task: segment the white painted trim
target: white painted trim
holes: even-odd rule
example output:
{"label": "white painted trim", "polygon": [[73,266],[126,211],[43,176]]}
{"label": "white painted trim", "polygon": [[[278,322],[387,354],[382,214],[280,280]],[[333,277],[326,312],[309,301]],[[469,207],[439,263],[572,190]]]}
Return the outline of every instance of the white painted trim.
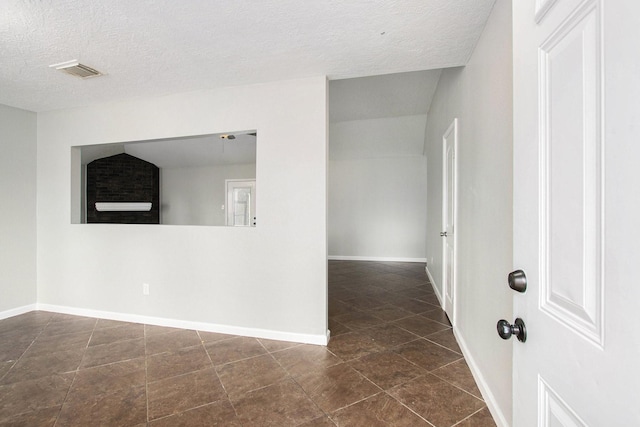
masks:
{"label": "white painted trim", "polygon": [[256,178],[247,178],[245,179],[225,179],[225,203],[224,207],[225,213],[225,226],[233,226],[232,220],[235,210],[233,206],[233,196],[230,190],[230,184],[241,183],[248,183],[251,187],[250,214],[252,226],[256,227]]}
{"label": "white painted trim", "polygon": [[539,425],[546,427],[550,425],[550,420],[554,418],[562,421],[562,425],[570,425],[578,427],[588,427],[588,425],[574,410],[542,377],[538,372],[538,415]]}
{"label": "white painted trim", "polygon": [[215,324],[211,323],[188,321],[140,315],[79,308],[46,304],[38,304],[32,309],[75,315],[153,325],[220,333],[276,340],[327,346],[329,338],[329,331],[322,335],[303,334],[254,328]]}
{"label": "white painted trim", "polygon": [[444,300],[442,295],[438,289],[438,288],[434,279],[428,268],[428,266],[425,266],[425,270],[428,277],[430,283],[438,300],[441,307],[444,311]]}
{"label": "white painted trim", "polygon": [[27,305],[11,309],[0,312],[0,320],[15,316],[26,313],[32,311],[37,310],[36,305],[37,304],[30,304],[28,305]]}
{"label": "white painted trim", "polygon": [[535,23],[539,24],[547,13],[551,8],[558,0],[536,0],[535,7]]}
{"label": "white painted trim", "polygon": [[[448,187],[452,185],[452,199],[451,203],[453,210],[452,216],[453,240],[453,251],[452,260],[449,260],[447,254],[447,239],[441,239],[442,243],[442,258],[443,262],[442,275],[442,283],[443,309],[446,313],[447,299],[451,299],[451,313],[447,313],[453,326],[457,323],[456,303],[457,287],[457,259],[458,245],[457,230],[458,220],[457,216],[458,200],[458,163],[457,159],[458,145],[458,119],[456,116],[442,137],[442,150],[443,154],[442,163],[442,230],[447,232],[447,218],[449,217],[448,206],[449,208]],[[449,166],[447,160],[447,145],[452,137],[453,163],[453,183],[449,183]],[[451,291],[451,295],[447,295],[447,281],[450,279],[447,277],[448,263],[452,263]]]}
{"label": "white painted trim", "polygon": [[465,359],[468,365],[476,383],[488,408],[498,427],[510,427],[511,423],[507,419],[497,404],[497,400],[491,391],[485,378],[473,357],[472,353],[468,348],[465,341],[457,328],[453,326],[452,330]]}
{"label": "white painted trim", "polygon": [[329,255],[328,258],[330,260],[336,260],[359,261],[367,261],[390,262],[406,262],[425,263],[427,262],[426,258],[420,258],[398,257],[379,257],[357,256],[349,256],[333,255]]}

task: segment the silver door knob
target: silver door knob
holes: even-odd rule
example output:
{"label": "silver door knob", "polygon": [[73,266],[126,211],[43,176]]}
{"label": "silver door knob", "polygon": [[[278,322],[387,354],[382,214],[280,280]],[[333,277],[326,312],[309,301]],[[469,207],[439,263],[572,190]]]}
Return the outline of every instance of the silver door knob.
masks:
{"label": "silver door knob", "polygon": [[447,237],[447,232],[445,231],[441,232],[440,231],[440,236],[443,237]]}
{"label": "silver door knob", "polygon": [[526,328],[524,322],[521,318],[517,318],[512,326],[507,320],[502,319],[498,321],[497,326],[497,331],[499,336],[503,339],[508,340],[513,334],[521,342],[525,342],[527,337]]}
{"label": "silver door knob", "polygon": [[527,290],[527,280],[524,271],[520,270],[516,270],[508,274],[508,283],[510,288],[518,292],[523,293]]}

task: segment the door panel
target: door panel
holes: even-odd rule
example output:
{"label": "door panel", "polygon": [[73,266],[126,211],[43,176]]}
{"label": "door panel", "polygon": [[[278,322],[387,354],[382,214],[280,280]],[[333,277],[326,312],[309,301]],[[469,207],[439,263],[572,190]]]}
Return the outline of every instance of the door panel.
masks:
{"label": "door panel", "polygon": [[620,326],[630,321],[640,301],[640,288],[633,283],[640,250],[637,240],[640,236],[640,225],[637,219],[640,203],[636,183],[640,177],[637,166],[640,150],[637,140],[640,129],[639,77],[627,70],[640,69],[636,43],[640,35],[640,3],[635,1],[570,0],[556,1],[527,0],[513,2],[514,62],[514,268],[526,271],[528,286],[526,293],[514,295],[514,316],[525,320],[527,328],[527,342],[514,341],[513,426],[615,426],[640,425],[638,398],[640,340],[636,334],[624,332]]}
{"label": "door panel", "polygon": [[546,382],[539,377],[538,389],[539,393],[538,425],[542,427],[586,427],[585,423],[568,405]]}
{"label": "door panel", "polygon": [[601,63],[598,9],[595,2],[590,2],[573,14],[545,40],[539,49],[540,171],[539,181],[540,207],[540,307],[561,324],[571,326],[570,330],[583,335],[598,345],[602,345],[602,225],[601,221],[602,199],[602,166],[600,74]]}

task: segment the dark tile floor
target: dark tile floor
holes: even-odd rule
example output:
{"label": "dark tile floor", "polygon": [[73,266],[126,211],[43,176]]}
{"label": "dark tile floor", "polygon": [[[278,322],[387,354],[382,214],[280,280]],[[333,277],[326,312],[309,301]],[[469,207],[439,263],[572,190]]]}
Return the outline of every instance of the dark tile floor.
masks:
{"label": "dark tile floor", "polygon": [[495,426],[451,333],[451,328],[426,280],[422,264],[333,261],[329,263],[329,313],[332,338],[328,347],[300,344],[120,322],[36,311],[0,321],[0,426],[150,426],[422,426]]}

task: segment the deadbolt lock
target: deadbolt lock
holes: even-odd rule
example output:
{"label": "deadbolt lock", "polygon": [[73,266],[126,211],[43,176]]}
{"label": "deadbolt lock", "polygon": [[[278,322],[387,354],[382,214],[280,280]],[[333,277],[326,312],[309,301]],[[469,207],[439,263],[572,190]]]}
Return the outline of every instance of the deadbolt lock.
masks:
{"label": "deadbolt lock", "polygon": [[527,290],[527,281],[526,276],[523,270],[516,270],[508,274],[508,283],[510,288],[518,292],[523,293]]}

